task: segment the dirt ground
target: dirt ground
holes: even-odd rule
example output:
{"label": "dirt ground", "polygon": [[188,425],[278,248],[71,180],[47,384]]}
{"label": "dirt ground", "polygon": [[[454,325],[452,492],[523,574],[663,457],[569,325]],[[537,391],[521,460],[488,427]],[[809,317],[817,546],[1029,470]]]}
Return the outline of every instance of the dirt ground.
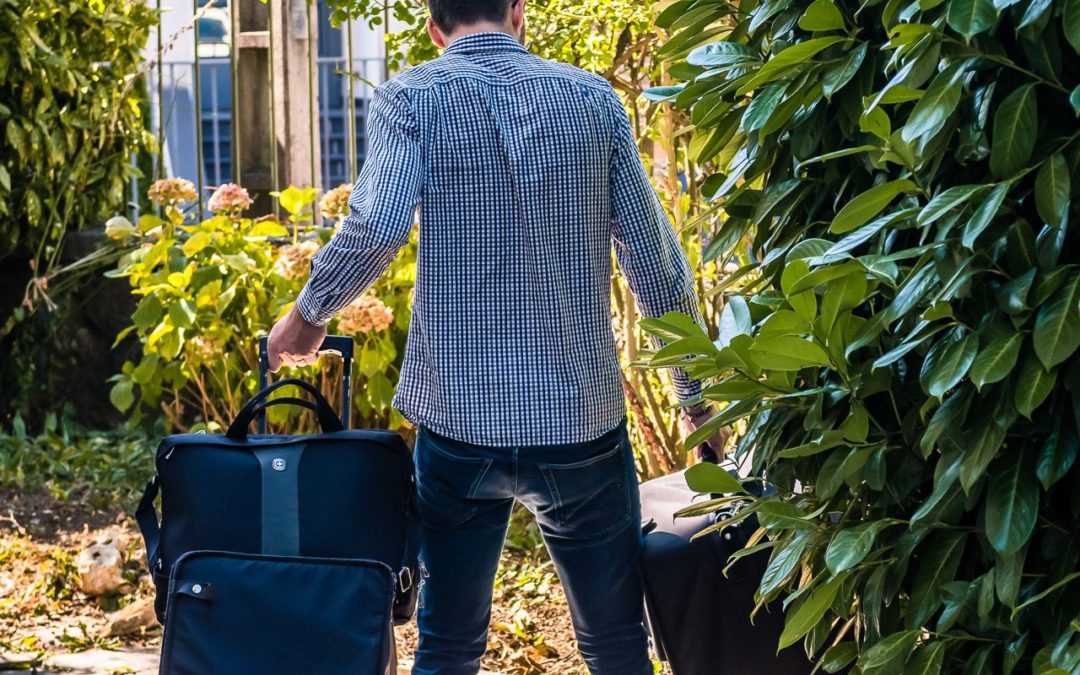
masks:
{"label": "dirt ground", "polygon": [[[157,625],[121,638],[106,636],[112,612],[153,593],[146,574],[145,558],[134,521],[120,511],[97,511],[78,503],[63,503],[45,494],[22,494],[9,490],[0,492],[0,656],[35,654],[43,657],[96,649],[153,648],[160,642],[161,630]],[[484,668],[509,675],[566,675],[587,672],[576,651],[565,598],[548,560],[534,544],[507,548],[494,591],[493,621]],[[75,558],[88,544],[115,537],[125,554],[125,577],[132,581],[132,594],[100,600],[89,598],[79,590]],[[409,660],[416,641],[415,623],[397,628],[398,649],[401,660]],[[117,675],[128,670],[103,671],[102,675]]]}

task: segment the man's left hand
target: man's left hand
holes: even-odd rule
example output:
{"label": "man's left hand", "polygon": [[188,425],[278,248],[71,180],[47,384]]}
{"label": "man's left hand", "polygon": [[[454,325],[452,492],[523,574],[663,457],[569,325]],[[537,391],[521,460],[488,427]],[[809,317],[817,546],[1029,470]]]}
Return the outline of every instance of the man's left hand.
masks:
{"label": "man's left hand", "polygon": [[304,320],[295,306],[274,325],[269,334],[267,349],[270,372],[276,372],[283,366],[305,366],[314,364],[318,358],[318,351],[327,333],[326,327],[313,325]]}

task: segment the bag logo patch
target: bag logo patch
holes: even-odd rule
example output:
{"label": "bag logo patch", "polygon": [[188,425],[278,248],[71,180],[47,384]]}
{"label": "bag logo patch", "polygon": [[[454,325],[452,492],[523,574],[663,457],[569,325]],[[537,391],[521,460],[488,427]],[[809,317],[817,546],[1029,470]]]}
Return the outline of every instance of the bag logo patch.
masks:
{"label": "bag logo patch", "polygon": [[271,463],[272,468],[277,471],[284,471],[287,466],[286,459],[279,457],[273,459]]}

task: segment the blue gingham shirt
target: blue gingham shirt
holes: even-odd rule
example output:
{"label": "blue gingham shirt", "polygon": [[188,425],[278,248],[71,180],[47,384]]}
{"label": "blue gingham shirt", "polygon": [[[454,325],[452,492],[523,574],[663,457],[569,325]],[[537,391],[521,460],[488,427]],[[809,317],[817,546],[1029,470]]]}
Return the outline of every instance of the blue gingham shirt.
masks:
{"label": "blue gingham shirt", "polygon": [[[627,115],[618,96],[604,79],[566,64],[547,61],[532,55],[509,34],[476,33],[455,40],[439,58],[405,72],[376,89],[369,108],[369,153],[349,201],[351,213],[313,261],[310,277],[297,302],[303,319],[320,326],[364,291],[386,270],[408,238],[419,209],[419,241],[415,295],[403,367],[393,404],[410,422],[475,445],[513,446],[579,442],[593,439],[617,425],[626,413],[611,314],[612,246],[643,314],[653,317],[677,310],[700,319],[692,272],[674,231],[643,168]],[[679,396],[698,394],[699,386],[678,369],[673,374]]]}

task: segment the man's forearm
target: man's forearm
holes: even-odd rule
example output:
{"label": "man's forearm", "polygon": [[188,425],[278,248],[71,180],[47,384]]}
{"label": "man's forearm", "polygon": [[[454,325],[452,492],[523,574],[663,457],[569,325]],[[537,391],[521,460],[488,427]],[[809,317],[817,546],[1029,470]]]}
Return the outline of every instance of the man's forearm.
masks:
{"label": "man's forearm", "polygon": [[312,262],[312,269],[307,283],[297,298],[296,306],[303,319],[312,325],[321,326],[329,322],[334,315],[366,291],[390,266],[400,250],[400,243],[394,242],[388,245],[360,248],[345,247],[335,242],[336,236],[319,253]]}

